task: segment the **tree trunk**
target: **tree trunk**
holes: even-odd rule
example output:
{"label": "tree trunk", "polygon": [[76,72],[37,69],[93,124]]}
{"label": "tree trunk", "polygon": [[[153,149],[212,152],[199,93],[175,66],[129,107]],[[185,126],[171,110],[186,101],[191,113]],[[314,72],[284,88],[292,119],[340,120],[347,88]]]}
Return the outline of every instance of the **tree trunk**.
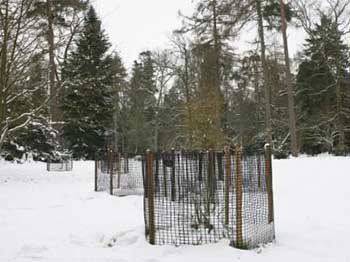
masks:
{"label": "tree trunk", "polygon": [[268,80],[269,78],[268,73],[268,69],[266,61],[266,50],[264,34],[263,18],[262,14],[261,5],[261,0],[256,0],[256,9],[258,17],[258,28],[260,41],[261,53],[261,58],[263,70],[264,92],[265,90],[265,112],[266,134],[266,142],[272,146],[272,126],[271,105],[271,101],[270,88],[268,84]]}
{"label": "tree trunk", "polygon": [[345,137],[344,124],[342,115],[343,111],[343,93],[341,83],[342,77],[343,79],[342,72],[341,59],[342,59],[341,55],[340,44],[339,38],[337,36],[336,45],[336,116],[337,114],[336,121],[336,130],[338,135],[338,139],[336,147],[336,154],[339,155],[344,155],[345,153]]}
{"label": "tree trunk", "polygon": [[221,127],[221,113],[222,109],[221,100],[221,91],[220,86],[221,88],[220,73],[220,42],[218,30],[217,25],[218,20],[217,9],[217,4],[216,0],[212,0],[213,10],[213,37],[214,41],[215,59],[215,87],[216,89],[214,95],[215,93],[215,106],[214,111],[215,109],[215,118],[214,120],[218,131]]}
{"label": "tree trunk", "polygon": [[292,78],[290,66],[289,52],[287,34],[287,25],[285,11],[285,6],[283,0],[280,0],[281,21],[282,21],[281,27],[283,39],[284,49],[285,64],[287,88],[288,100],[289,127],[291,138],[291,151],[293,156],[296,157],[298,156],[297,133],[296,128],[296,121],[294,101],[294,92],[292,82]]}
{"label": "tree trunk", "polygon": [[213,3],[213,36],[214,40],[215,60],[215,68],[216,86],[218,94],[220,94],[220,53],[219,40],[219,36],[217,26],[217,5],[216,0],[214,0]]}
{"label": "tree trunk", "polygon": [[188,135],[189,133],[188,141],[189,145],[188,143],[189,148],[192,148],[193,144],[193,138],[192,140],[193,132],[193,124],[192,111],[190,95],[189,82],[189,75],[188,71],[189,65],[188,52],[186,47],[184,48],[185,68],[184,82],[186,99],[186,104],[188,116]]}
{"label": "tree trunk", "polygon": [[46,5],[46,13],[48,25],[47,32],[48,51],[49,55],[49,82],[50,104],[50,122],[55,124],[56,122],[60,120],[59,114],[58,101],[58,92],[56,84],[56,67],[54,49],[55,51],[53,23],[54,16],[53,18],[52,5],[51,0],[47,0]]}
{"label": "tree trunk", "polygon": [[6,106],[7,100],[6,102],[7,92],[7,78],[8,80],[7,71],[7,64],[8,48],[9,28],[8,11],[9,13],[8,6],[8,0],[5,4],[5,13],[3,14],[2,29],[3,39],[1,40],[0,59],[0,137],[2,138],[0,141],[0,152],[1,148],[6,132],[6,126],[5,121],[7,117],[6,110],[7,112]]}

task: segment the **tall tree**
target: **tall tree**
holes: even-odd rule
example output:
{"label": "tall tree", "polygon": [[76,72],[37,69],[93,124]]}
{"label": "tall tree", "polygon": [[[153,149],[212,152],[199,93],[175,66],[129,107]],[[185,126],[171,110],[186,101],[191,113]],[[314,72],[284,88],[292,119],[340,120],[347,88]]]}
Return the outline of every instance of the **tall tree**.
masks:
{"label": "tall tree", "polygon": [[[215,76],[208,85],[212,89],[211,94],[217,93],[214,97],[223,97],[222,85],[224,64],[226,60],[225,57],[229,51],[228,40],[234,40],[240,30],[247,21],[250,14],[251,5],[251,1],[221,0],[198,0],[196,4],[194,13],[190,16],[185,17],[183,28],[178,32],[185,33],[192,33],[195,37],[197,46],[206,46],[210,48],[210,54],[212,62],[211,66],[213,69],[211,73]],[[217,130],[225,126],[223,114],[223,110],[220,112],[212,112],[213,115],[219,113],[218,121],[214,121],[212,127]],[[222,109],[225,102],[223,98],[215,100],[216,103],[222,103],[216,105],[211,109]]]}
{"label": "tall tree", "polygon": [[[59,105],[62,93],[60,82],[59,57],[58,53],[61,51],[63,54],[65,59],[71,46],[73,40],[75,36],[79,31],[82,20],[82,16],[79,16],[79,13],[87,8],[88,1],[84,0],[38,0],[34,2],[36,8],[34,14],[35,14],[42,18],[40,25],[37,29],[40,30],[45,27],[43,34],[45,36],[47,44],[47,52],[49,60],[49,65],[48,69],[49,81],[50,105],[50,122],[54,123],[56,127],[60,127],[58,122],[62,121],[62,114]],[[58,50],[62,48],[63,46],[63,50]],[[67,31],[63,33],[62,31]]]}
{"label": "tall tree", "polygon": [[265,130],[266,134],[266,141],[272,146],[272,125],[271,102],[271,94],[268,79],[269,79],[268,72],[268,68],[266,60],[266,51],[265,38],[264,21],[262,5],[262,0],[255,0],[255,4],[257,16],[258,27],[259,43],[260,43],[261,61],[263,69],[263,77],[265,100],[264,102],[265,106],[265,120],[266,126]]}
{"label": "tall tree", "polygon": [[85,18],[82,32],[80,33],[76,43],[77,47],[70,55],[63,71],[65,82],[65,94],[62,107],[65,121],[64,128],[64,135],[69,147],[73,152],[74,157],[93,159],[96,149],[103,147],[107,142],[111,143],[111,129],[113,124],[114,102],[115,91],[113,90],[113,86],[116,75],[114,68],[112,56],[108,52],[110,45],[106,36],[101,27],[101,22],[97,16],[93,7],[90,8]]}
{"label": "tall tree", "polygon": [[12,105],[17,104],[18,101],[24,97],[35,93],[41,86],[35,86],[28,84],[31,73],[31,64],[33,60],[40,52],[38,39],[39,35],[34,26],[39,22],[37,18],[32,16],[34,5],[32,0],[15,1],[3,0],[0,6],[0,150],[7,137],[13,133],[29,124],[31,121],[45,105],[46,100],[42,100],[40,104],[35,108],[29,107],[18,109]]}
{"label": "tall tree", "polygon": [[302,130],[302,150],[308,153],[319,153],[324,151],[335,152],[339,154],[344,154],[345,148],[344,142],[345,133],[349,126],[349,107],[348,103],[350,95],[349,88],[349,49],[343,42],[342,37],[343,33],[339,29],[338,25],[333,18],[323,14],[320,18],[320,23],[317,23],[309,32],[309,37],[306,41],[303,60],[299,67],[297,76],[299,108],[301,116]]}
{"label": "tall tree", "polygon": [[223,96],[212,86],[215,86],[216,80],[215,68],[216,54],[215,48],[209,44],[198,44],[195,48],[194,53],[198,62],[198,86],[194,92],[192,101],[194,129],[193,131],[194,145],[195,148],[218,148],[222,147],[226,139],[221,124],[223,108]]}
{"label": "tall tree", "polygon": [[293,82],[290,65],[289,51],[287,35],[287,25],[286,6],[283,0],[280,0],[280,4],[281,26],[281,30],[283,38],[284,53],[285,61],[286,80],[288,97],[288,108],[289,124],[289,128],[291,139],[291,152],[294,157],[298,156],[297,133],[296,125],[295,106],[294,97]]}
{"label": "tall tree", "polygon": [[135,61],[132,69],[132,73],[128,93],[128,141],[129,151],[140,153],[149,148],[153,148],[154,144],[154,126],[156,99],[155,67],[153,58],[152,57],[152,52],[146,51],[139,54],[139,61]]}
{"label": "tall tree", "polygon": [[113,123],[113,127],[112,132],[113,140],[112,138],[113,148],[117,151],[123,149],[122,145],[123,133],[123,128],[124,126],[122,122],[128,120],[124,118],[122,112],[124,104],[123,98],[125,90],[125,86],[127,85],[126,76],[127,78],[127,73],[121,58],[118,53],[114,53],[112,58],[113,60],[113,70],[115,74],[115,77],[113,85],[113,91],[115,94],[113,104],[114,104]]}
{"label": "tall tree", "polygon": [[162,127],[167,119],[165,118],[162,119],[161,113],[164,102],[165,95],[167,94],[170,85],[169,84],[172,79],[173,79],[174,75],[174,68],[172,58],[172,54],[170,50],[164,50],[153,52],[154,69],[155,77],[155,83],[157,92],[156,103],[154,109],[154,145],[153,147],[156,152],[159,150],[159,134]]}

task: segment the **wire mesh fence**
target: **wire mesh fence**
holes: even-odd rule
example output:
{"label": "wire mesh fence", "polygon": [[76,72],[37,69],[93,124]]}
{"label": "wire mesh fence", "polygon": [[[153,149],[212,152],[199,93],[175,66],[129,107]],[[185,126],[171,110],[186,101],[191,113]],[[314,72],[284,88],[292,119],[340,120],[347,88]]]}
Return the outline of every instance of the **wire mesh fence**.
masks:
{"label": "wire mesh fence", "polygon": [[143,194],[142,158],[141,156],[133,156],[126,154],[122,154],[114,152],[111,150],[105,150],[107,151],[102,151],[96,154],[95,165],[95,191],[103,191],[108,192],[112,195],[120,196],[140,194]]}
{"label": "wire mesh fence", "polygon": [[63,161],[55,162],[47,162],[47,171],[52,172],[59,172],[72,171],[73,167],[73,160],[61,160]]}
{"label": "wire mesh fence", "polygon": [[177,245],[188,244],[196,245],[216,242],[223,238],[231,240],[232,245],[239,248],[253,248],[265,243],[272,242],[275,236],[274,227],[271,158],[271,151],[269,145],[264,149],[258,150],[253,153],[243,152],[238,146],[233,150],[227,148],[222,152],[176,152],[160,153],[154,154],[148,151],[144,163],[144,212],[146,232],[146,237],[151,244],[173,244]]}

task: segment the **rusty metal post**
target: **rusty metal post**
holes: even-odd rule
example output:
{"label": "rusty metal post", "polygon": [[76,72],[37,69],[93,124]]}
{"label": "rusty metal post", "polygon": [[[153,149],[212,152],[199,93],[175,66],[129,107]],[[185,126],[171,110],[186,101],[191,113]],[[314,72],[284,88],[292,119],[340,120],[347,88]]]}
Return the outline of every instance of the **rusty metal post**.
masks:
{"label": "rusty metal post", "polygon": [[224,182],[225,190],[224,194],[225,200],[225,225],[229,225],[229,200],[231,181],[231,162],[230,147],[228,146],[226,146],[224,150],[225,154],[225,165],[224,169],[225,175]]}
{"label": "rusty metal post", "polygon": [[155,243],[155,230],[154,209],[154,186],[153,165],[153,155],[151,151],[147,149],[146,158],[146,167],[147,185],[147,189],[148,209],[148,220],[149,226],[148,230],[149,236],[149,240],[150,244],[154,245]]}
{"label": "rusty metal post", "polygon": [[268,223],[273,223],[274,221],[274,208],[273,191],[273,187],[272,168],[272,152],[271,147],[269,144],[265,144],[265,169],[266,183],[268,198]]}
{"label": "rusty metal post", "polygon": [[238,248],[244,248],[243,235],[243,215],[242,204],[243,200],[242,181],[242,150],[240,146],[236,144],[235,149],[235,165],[236,169],[235,180],[236,205],[236,241],[235,246]]}

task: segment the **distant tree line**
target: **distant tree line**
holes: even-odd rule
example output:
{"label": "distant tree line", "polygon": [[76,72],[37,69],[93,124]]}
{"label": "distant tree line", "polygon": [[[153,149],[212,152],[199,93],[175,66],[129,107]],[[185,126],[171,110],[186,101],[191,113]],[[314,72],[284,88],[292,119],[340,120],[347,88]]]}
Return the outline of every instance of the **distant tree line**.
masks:
{"label": "distant tree line", "polygon": [[[300,153],[315,154],[327,152],[339,155],[349,154],[350,148],[350,94],[349,47],[345,40],[349,32],[350,18],[350,0],[307,1],[259,0],[195,0],[193,14],[188,16],[180,13],[183,25],[174,32],[170,40],[171,48],[142,51],[129,70],[125,68],[121,57],[111,46],[100,19],[88,1],[74,0],[0,0],[0,154],[8,159],[19,158],[26,153],[31,153],[38,159],[56,158],[63,152],[71,152],[75,158],[93,159],[96,150],[108,146],[120,151],[140,154],[149,148],[156,151],[174,148],[191,150],[222,149],[224,145],[238,143],[249,149],[267,143],[272,144],[275,157],[282,158]],[[288,26],[306,32],[307,36],[303,47],[294,58],[290,57],[288,42]],[[244,52],[234,47],[247,30],[253,31],[256,27],[255,39]]]}

